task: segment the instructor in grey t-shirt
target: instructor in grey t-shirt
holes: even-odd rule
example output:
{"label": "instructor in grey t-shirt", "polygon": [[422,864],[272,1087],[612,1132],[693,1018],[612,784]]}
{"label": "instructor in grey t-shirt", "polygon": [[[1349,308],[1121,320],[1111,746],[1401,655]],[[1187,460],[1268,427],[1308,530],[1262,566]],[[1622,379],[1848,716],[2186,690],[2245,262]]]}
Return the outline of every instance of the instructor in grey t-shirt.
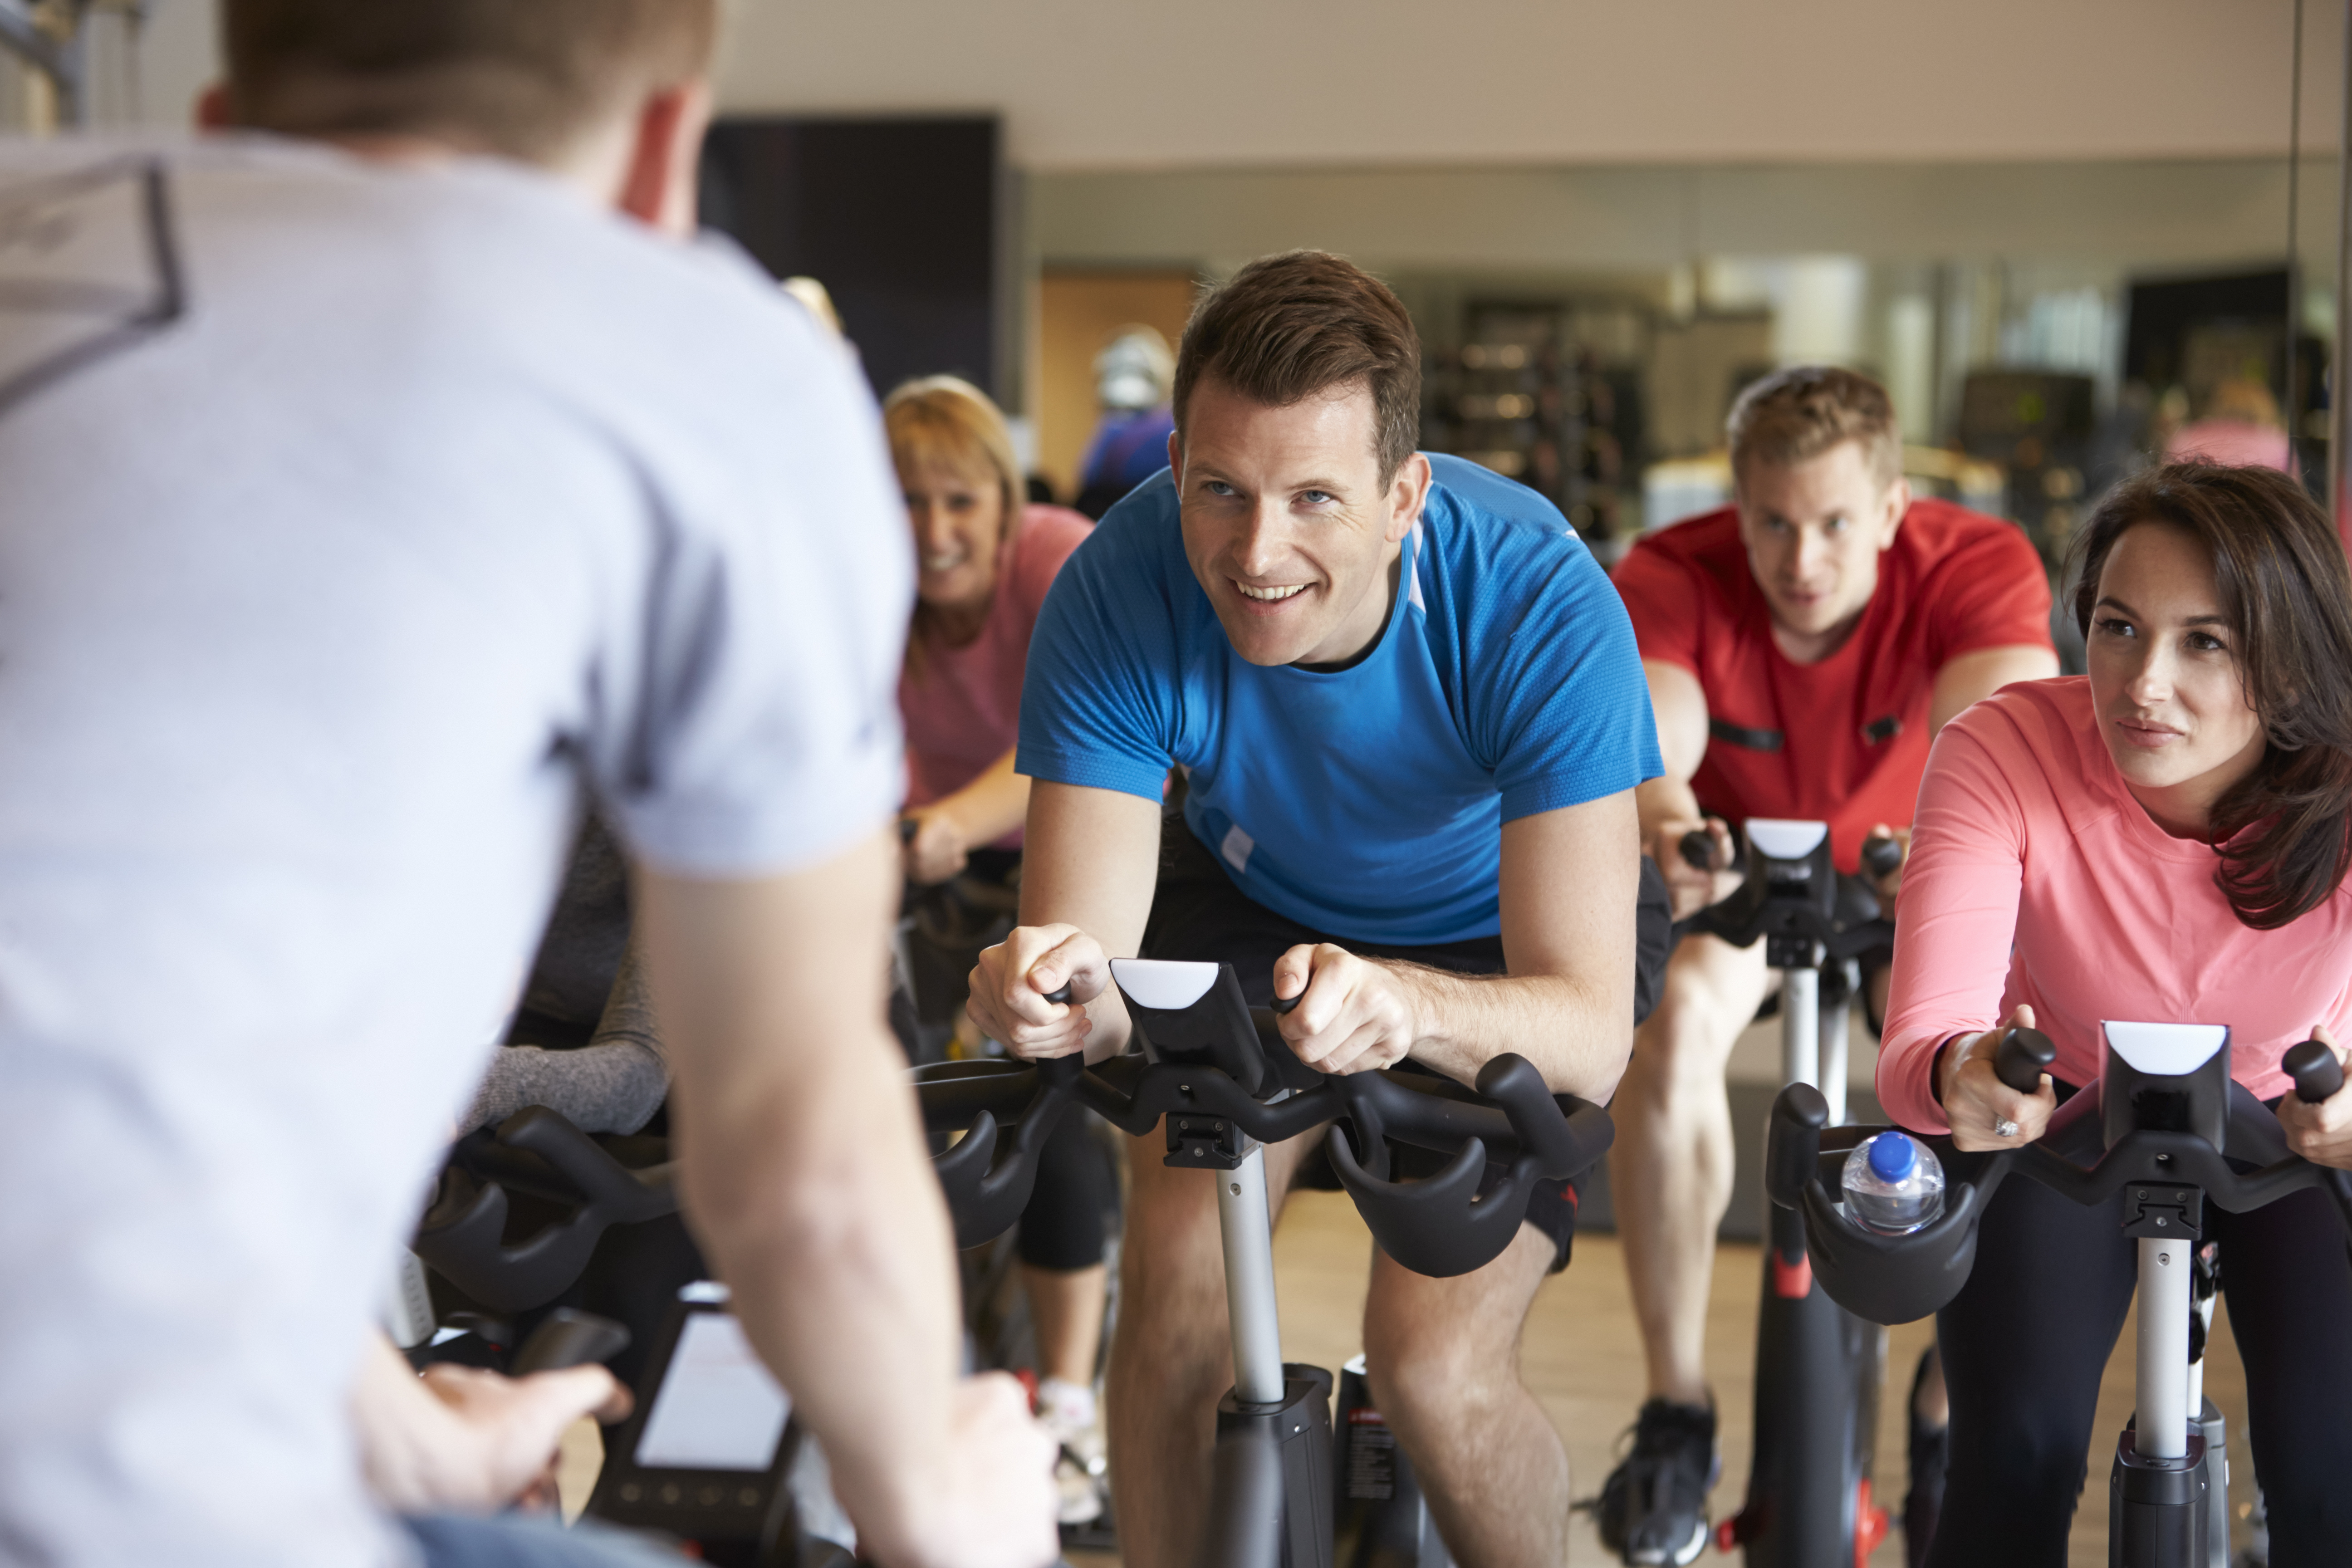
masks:
{"label": "instructor in grey t-shirt", "polygon": [[1054,1555],[1049,1449],[1008,1381],[961,1381],[951,1239],[876,984],[896,891],[900,753],[891,702],[910,582],[904,528],[871,402],[843,354],[737,255],[674,242],[689,228],[712,0],[224,0],[229,79],[209,118],[274,133],[147,145],[60,142],[0,146],[0,1563],[358,1567],[414,1559],[369,1495],[347,1405],[387,1272],[545,917],[583,783],[602,798],[637,863],[645,952],[671,1050],[687,1207],[751,1334],[824,1446],[866,1555],[892,1566],[1042,1564]]}

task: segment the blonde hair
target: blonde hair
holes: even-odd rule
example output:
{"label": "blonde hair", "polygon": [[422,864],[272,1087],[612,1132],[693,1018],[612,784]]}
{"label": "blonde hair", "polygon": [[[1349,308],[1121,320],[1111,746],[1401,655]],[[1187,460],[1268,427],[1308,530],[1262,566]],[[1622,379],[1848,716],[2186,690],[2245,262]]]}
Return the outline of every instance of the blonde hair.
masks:
{"label": "blonde hair", "polygon": [[[968,470],[982,461],[998,478],[1003,507],[1001,525],[1007,538],[1017,524],[1027,491],[1005,419],[994,403],[976,386],[954,375],[937,375],[905,382],[888,395],[882,410],[892,460],[903,478],[930,464]],[[919,600],[914,610],[905,670],[910,679],[921,679],[925,646],[935,635],[937,614]]]}
{"label": "blonde hair", "polygon": [[1735,485],[1752,462],[1785,468],[1806,462],[1849,440],[1857,442],[1881,488],[1892,485],[1903,473],[1902,439],[1891,401],[1883,385],[1866,375],[1839,367],[1811,365],[1787,369],[1749,385],[1736,400],[1727,422]]}

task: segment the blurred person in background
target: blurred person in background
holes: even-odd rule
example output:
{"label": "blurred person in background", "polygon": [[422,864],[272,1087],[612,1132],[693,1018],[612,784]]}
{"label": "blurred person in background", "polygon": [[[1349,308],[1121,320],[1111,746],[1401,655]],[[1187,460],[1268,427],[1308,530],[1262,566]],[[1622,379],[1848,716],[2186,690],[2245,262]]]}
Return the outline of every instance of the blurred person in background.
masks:
{"label": "blurred person in background", "polygon": [[1098,520],[1117,502],[1167,465],[1167,444],[1176,426],[1171,403],[1175,361],[1164,337],[1150,326],[1136,324],[1121,328],[1098,354],[1094,364],[1100,419],[1081,466],[1076,510]]}
{"label": "blurred person in background", "polygon": [[[1892,401],[1877,382],[1843,368],[1800,365],[1750,384],[1727,418],[1736,504],[1651,533],[1628,552],[1612,578],[1633,620],[1664,754],[1665,773],[1637,790],[1643,846],[1665,876],[1679,921],[1732,894],[1733,833],[1750,816],[1827,821],[1838,868],[1855,875],[1865,837],[1905,841],[1932,737],[1954,715],[2010,682],[2054,675],[2049,588],[2032,543],[2011,522],[1909,492]],[[1691,1563],[1707,1541],[1706,1497],[1717,1470],[1716,1413],[1703,1360],[1717,1230],[1730,1201],[1734,1144],[1725,1072],[1733,1045],[1778,984],[1760,943],[1743,949],[1700,932],[1676,945],[1659,1008],[1642,1026],[1613,1111],[1618,1131],[1609,1172],[1650,1381],[1630,1449],[1600,1497],[1601,1535],[1629,1564]],[[1924,1551],[1941,1489],[1944,1399],[1932,1355],[1915,1379],[1906,1542]],[[1891,952],[1862,960],[1871,1018],[1882,1017]],[[1690,865],[1679,847],[1694,832],[1714,842],[1714,868]],[[1902,876],[1899,865],[1875,889],[1891,910]]]}
{"label": "blurred person in background", "polygon": [[2165,440],[2162,458],[2168,463],[2196,457],[2229,466],[2258,466],[2292,472],[2289,437],[2274,395],[2261,380],[2242,376],[2222,381],[2210,395],[2201,416],[2171,431]]}
{"label": "blurred person in background", "polygon": [[[1000,887],[1016,887],[1030,781],[1014,771],[1020,702],[1030,642],[1050,584],[1094,525],[1068,509],[1024,503],[1024,487],[1005,419],[983,392],[957,377],[939,376],[903,384],[886,400],[884,420],[914,537],[918,565],[917,597],[898,697],[907,735],[906,874],[911,883],[928,887],[961,876]],[[1094,1384],[1107,1298],[1106,1222],[1117,1212],[1117,1172],[1088,1113],[1066,1114],[1044,1149],[1033,1196],[1021,1219],[1017,1246],[1038,1347],[1038,1414],[1062,1444],[1060,1520],[1067,1525],[1090,1523],[1104,1510],[1098,1479],[1104,1453]]]}

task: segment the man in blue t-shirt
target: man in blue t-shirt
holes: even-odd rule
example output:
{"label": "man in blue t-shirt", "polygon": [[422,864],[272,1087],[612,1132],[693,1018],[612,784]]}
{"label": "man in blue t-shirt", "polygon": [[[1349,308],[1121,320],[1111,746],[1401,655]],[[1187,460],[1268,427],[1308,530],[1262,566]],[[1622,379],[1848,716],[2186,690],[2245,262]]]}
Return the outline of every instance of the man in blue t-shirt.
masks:
{"label": "man in blue t-shirt", "polygon": [[[1421,352],[1410,318],[1388,289],[1340,258],[1305,251],[1255,262],[1200,305],[1179,354],[1170,468],[1121,502],[1065,566],[1046,602],[1029,656],[1017,765],[1032,778],[1021,925],[974,970],[971,1007],[982,1026],[1024,1058],[1120,1051],[1130,1029],[1108,965],[1120,954],[1231,962],[1253,1002],[1297,997],[1283,1036],[1303,1061],[1335,1074],[1414,1062],[1466,1083],[1497,1054],[1525,1055],[1557,1091],[1605,1101],[1626,1065],[1639,994],[1653,994],[1667,942],[1664,889],[1641,859],[1633,790],[1661,767],[1639,657],[1620,600],[1556,510],[1531,492],[1460,460],[1416,454]],[[1363,1329],[1374,1398],[1412,1461],[1457,1561],[1557,1562],[1564,1556],[1570,1487],[1564,1447],[1516,1373],[1518,1338],[1536,1289],[1566,1259],[1575,1194],[1553,1184],[1500,1259],[1458,1279],[1428,1279],[1376,1257]],[[1213,1173],[1167,1168],[1155,1147],[1138,1149],[1108,1411],[1122,1551],[1132,1568],[1190,1565],[1203,1520],[1214,1404],[1231,1377]],[[1278,1204],[1314,1138],[1267,1148],[1265,1179]],[[1068,983],[1074,1005],[1045,1000]]]}

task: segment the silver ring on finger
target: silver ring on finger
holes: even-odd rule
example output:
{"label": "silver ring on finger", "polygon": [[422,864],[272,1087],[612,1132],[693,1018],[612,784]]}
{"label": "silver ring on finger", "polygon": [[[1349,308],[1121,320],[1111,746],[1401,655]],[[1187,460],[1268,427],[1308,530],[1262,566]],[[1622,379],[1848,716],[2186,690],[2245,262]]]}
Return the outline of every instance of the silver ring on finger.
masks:
{"label": "silver ring on finger", "polygon": [[2015,1138],[2021,1131],[2020,1123],[2005,1118],[1996,1118],[1993,1127],[1993,1131],[1996,1137],[2005,1140]]}

